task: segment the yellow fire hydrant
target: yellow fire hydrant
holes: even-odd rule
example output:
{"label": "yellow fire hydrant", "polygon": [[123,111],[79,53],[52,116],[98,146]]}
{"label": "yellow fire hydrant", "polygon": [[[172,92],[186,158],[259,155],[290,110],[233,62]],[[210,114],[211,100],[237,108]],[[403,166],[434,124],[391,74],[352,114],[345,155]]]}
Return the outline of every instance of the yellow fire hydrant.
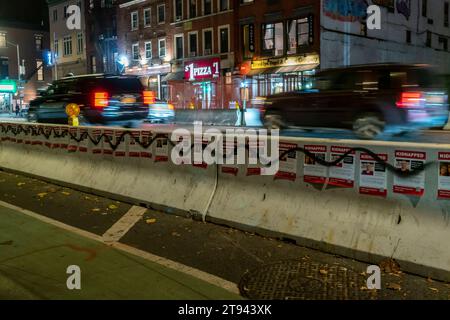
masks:
{"label": "yellow fire hydrant", "polygon": [[74,103],[71,103],[66,106],[66,113],[68,116],[68,122],[69,126],[73,126],[75,127],[79,126],[79,121],[78,117],[80,113],[80,108],[78,104]]}

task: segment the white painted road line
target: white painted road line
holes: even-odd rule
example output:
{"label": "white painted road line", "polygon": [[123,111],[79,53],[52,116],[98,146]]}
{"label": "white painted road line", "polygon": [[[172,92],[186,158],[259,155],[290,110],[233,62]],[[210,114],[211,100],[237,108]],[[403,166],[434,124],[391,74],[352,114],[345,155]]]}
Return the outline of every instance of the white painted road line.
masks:
{"label": "white painted road line", "polygon": [[140,220],[141,220],[147,210],[146,208],[135,206],[133,206],[127,213],[108,230],[105,233],[102,237],[105,243],[117,242]]}
{"label": "white painted road line", "polygon": [[0,201],[0,205],[46,223],[67,231],[104,244],[116,249],[161,265],[171,269],[191,276],[209,283],[216,286],[224,289],[236,294],[240,294],[236,284],[216,276],[165,258],[157,256],[152,254],[129,246],[118,242],[106,243],[102,237],[84,230],[71,226],[50,218],[46,217],[23,208],[21,208],[6,202]]}

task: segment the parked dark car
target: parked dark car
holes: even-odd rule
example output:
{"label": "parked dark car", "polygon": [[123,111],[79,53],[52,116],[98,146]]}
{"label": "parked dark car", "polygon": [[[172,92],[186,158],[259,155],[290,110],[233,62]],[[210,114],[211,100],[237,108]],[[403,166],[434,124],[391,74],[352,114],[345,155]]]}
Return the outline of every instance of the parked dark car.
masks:
{"label": "parked dark car", "polygon": [[138,78],[133,76],[109,75],[102,75],[92,75],[67,77],[56,81],[39,97],[30,103],[30,107],[28,113],[28,120],[32,122],[66,124],[69,122],[65,110],[68,103],[77,103],[80,107],[80,124],[113,125],[118,125],[126,127],[138,127],[148,116],[152,93],[146,90]]}
{"label": "parked dark car", "polygon": [[267,97],[263,104],[264,111],[262,117],[262,121],[267,128],[283,128],[291,126],[310,127],[345,128],[353,130],[358,137],[365,139],[373,139],[384,133],[390,133],[397,134],[425,128],[442,128],[448,123],[449,112],[447,91],[441,77],[437,75],[431,67],[422,65],[379,64],[381,65],[368,65],[326,70],[315,74],[315,90],[279,94]]}

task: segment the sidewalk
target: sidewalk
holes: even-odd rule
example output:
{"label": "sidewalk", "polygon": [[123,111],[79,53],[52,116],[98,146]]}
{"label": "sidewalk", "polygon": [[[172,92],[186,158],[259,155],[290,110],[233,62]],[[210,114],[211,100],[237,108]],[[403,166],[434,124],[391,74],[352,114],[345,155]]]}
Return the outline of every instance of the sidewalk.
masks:
{"label": "sidewalk", "polygon": [[[239,296],[185,274],[167,268],[130,254],[116,250],[93,240],[89,240],[68,231],[63,230],[4,207],[0,207],[0,288],[0,299],[162,299],[166,300],[179,299],[240,299]],[[66,271],[71,264],[81,267],[81,290],[68,290],[66,284],[69,275]]]}

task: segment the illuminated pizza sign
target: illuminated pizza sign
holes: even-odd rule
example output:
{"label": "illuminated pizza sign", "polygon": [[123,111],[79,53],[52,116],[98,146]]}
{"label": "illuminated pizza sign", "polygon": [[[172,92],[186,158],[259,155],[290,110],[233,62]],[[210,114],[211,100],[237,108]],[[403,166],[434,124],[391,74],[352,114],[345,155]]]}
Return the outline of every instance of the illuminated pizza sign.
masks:
{"label": "illuminated pizza sign", "polygon": [[185,79],[192,81],[198,81],[216,79],[220,77],[220,58],[210,58],[212,59],[207,59],[194,61],[190,62],[185,65]]}

